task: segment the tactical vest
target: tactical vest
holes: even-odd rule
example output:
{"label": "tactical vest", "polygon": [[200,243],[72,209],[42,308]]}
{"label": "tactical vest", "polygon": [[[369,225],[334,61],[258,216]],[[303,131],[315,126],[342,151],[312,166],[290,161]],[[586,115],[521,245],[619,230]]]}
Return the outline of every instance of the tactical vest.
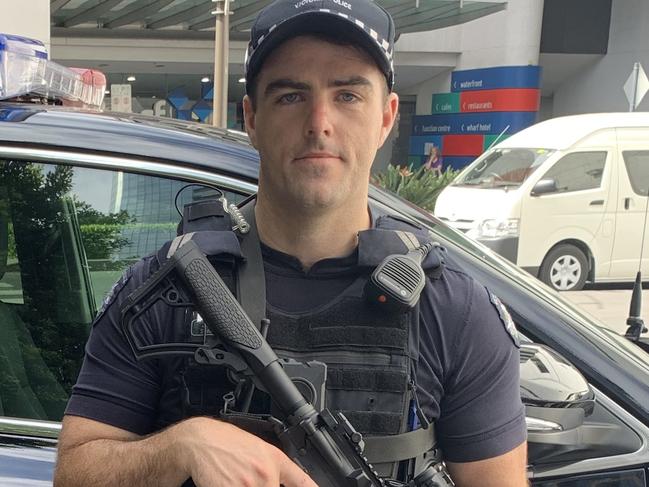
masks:
{"label": "tactical vest", "polygon": [[[339,296],[309,313],[287,313],[266,304],[265,313],[271,323],[267,339],[279,357],[302,361],[317,360],[327,364],[326,407],[335,411],[341,411],[366,440],[366,456],[382,476],[404,480],[418,470],[417,466],[434,448],[433,426],[416,429],[423,423],[428,426],[428,422],[419,408],[416,390],[416,372],[419,355],[419,308],[400,314],[391,314],[370,305],[364,296],[363,290],[372,271],[387,255],[407,253],[418,240],[421,244],[431,239],[424,230],[390,216],[382,215],[377,218],[373,229],[359,233],[357,276]],[[185,207],[184,216],[178,230],[178,234],[191,234],[235,295],[241,287],[238,265],[244,257],[233,236],[232,226],[222,204],[213,201],[196,203]],[[182,397],[182,417],[198,415],[218,415],[224,404],[223,397],[235,387],[222,368],[197,365],[191,357],[171,366],[166,377],[167,387]],[[214,339],[194,314],[184,317],[184,339],[192,343],[208,345]],[[438,278],[443,270],[443,252],[435,247],[423,264],[424,269],[431,278]],[[271,406],[266,395],[255,393],[250,412],[268,413]],[[158,260],[163,261],[169,250],[169,243],[158,252]]]}

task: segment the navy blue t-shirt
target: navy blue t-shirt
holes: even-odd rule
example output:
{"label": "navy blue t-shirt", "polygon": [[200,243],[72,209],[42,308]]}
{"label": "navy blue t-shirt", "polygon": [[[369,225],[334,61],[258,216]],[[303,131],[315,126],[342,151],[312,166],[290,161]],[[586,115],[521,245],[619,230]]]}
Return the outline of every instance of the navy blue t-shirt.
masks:
{"label": "navy blue t-shirt", "polygon": [[[454,462],[475,461],[500,455],[523,443],[526,435],[524,410],[519,392],[519,353],[493,296],[487,290],[461,271],[448,265],[439,279],[429,279],[420,300],[420,348],[417,368],[418,394],[421,406],[427,417],[435,421],[438,440],[446,460]],[[142,435],[153,433],[162,425],[181,419],[166,416],[169,404],[179,398],[169,391],[168,372],[181,363],[176,357],[136,361],[120,327],[120,304],[158,267],[154,257],[148,257],[131,267],[116,285],[95,322],[86,347],[86,357],[65,414],[85,417]],[[262,245],[268,304],[283,311],[298,312],[313,309],[334,299],[355,279],[356,251],[346,258],[322,260],[305,273],[297,259]],[[158,323],[150,328],[154,336],[143,337],[158,343],[174,338],[170,316],[161,315],[148,318]]]}

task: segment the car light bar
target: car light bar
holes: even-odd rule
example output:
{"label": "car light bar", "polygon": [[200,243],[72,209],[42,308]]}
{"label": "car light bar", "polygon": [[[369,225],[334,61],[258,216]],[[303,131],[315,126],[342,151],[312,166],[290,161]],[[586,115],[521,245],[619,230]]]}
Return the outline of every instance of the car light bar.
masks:
{"label": "car light bar", "polygon": [[66,105],[100,108],[104,97],[106,86],[106,78],[101,72],[88,69],[68,68],[49,60],[47,51],[43,43],[37,40],[18,36],[0,33],[0,100],[11,99],[33,94],[42,96],[46,98],[59,100]]}

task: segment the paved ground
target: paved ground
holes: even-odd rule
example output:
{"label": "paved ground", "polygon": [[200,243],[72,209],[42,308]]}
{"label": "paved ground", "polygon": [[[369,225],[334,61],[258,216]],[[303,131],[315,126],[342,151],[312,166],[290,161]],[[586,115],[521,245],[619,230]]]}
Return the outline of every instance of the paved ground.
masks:
{"label": "paved ground", "polygon": [[[632,291],[632,284],[627,285],[605,285],[589,286],[591,287],[581,291],[564,292],[560,294],[579,306],[584,310],[609,326],[611,329],[623,334],[627,330],[626,321],[629,314],[629,309]],[[643,290],[642,309],[641,316],[644,320],[645,324],[649,325],[649,289]]]}

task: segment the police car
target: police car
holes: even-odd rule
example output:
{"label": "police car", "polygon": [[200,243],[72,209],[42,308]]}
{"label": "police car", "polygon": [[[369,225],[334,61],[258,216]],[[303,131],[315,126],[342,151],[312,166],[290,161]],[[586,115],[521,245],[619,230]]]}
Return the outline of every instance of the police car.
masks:
{"label": "police car", "polygon": [[[236,203],[255,192],[259,162],[257,153],[240,133],[174,120],[31,103],[0,101],[0,486],[50,486],[60,422],[70,390],[78,372],[91,322],[125,268],[175,236],[181,205],[215,195],[214,186],[221,189],[230,202]],[[518,268],[418,208],[374,186],[369,197],[383,209],[429,230],[448,251],[448,258],[491,289],[503,302],[503,319],[521,341],[521,393],[526,405],[529,443],[529,475],[532,485],[540,487],[621,485],[649,487],[649,353],[639,344],[613,333]],[[20,94],[9,81],[8,53],[18,48],[0,37],[0,97],[27,100],[53,97],[53,91],[41,74],[53,69],[34,48],[20,59],[36,71],[21,78],[32,83]],[[96,73],[66,74],[98,92],[102,81]],[[75,105],[89,105],[59,83],[57,97]]]}

